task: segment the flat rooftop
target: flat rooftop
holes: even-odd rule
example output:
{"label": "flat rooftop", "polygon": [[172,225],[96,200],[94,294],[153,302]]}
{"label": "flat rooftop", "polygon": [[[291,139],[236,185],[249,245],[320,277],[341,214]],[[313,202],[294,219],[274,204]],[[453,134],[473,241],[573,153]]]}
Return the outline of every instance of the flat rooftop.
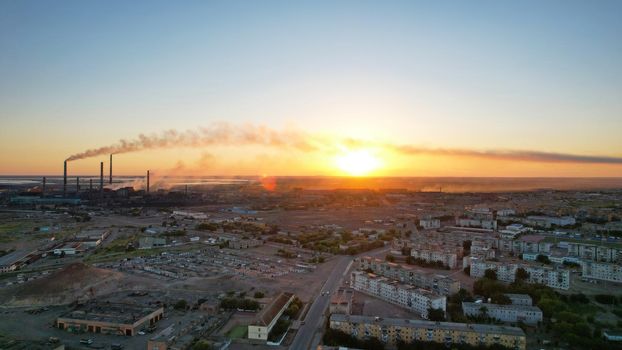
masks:
{"label": "flat rooftop", "polygon": [[66,313],[60,316],[59,319],[68,319],[82,321],[92,321],[132,325],[137,321],[161,308],[162,307],[147,307],[138,305],[122,303],[107,303],[90,303],[80,306],[74,310]]}
{"label": "flat rooftop", "polygon": [[0,257],[0,266],[9,266],[19,261],[29,254],[30,251],[24,250],[18,250],[5,255]]}
{"label": "flat rooftop", "polygon": [[376,319],[376,317],[356,315],[332,314],[329,321],[342,322],[347,322],[369,324],[377,324],[381,326],[395,326],[409,328],[431,328],[452,331],[456,331],[475,332],[483,334],[500,334],[516,336],[525,336],[524,331],[517,327],[498,326],[494,325],[476,324],[445,322],[438,322],[418,320],[390,318],[384,318]]}
{"label": "flat rooftop", "polygon": [[542,312],[540,308],[531,305],[503,304],[482,303],[468,302],[463,302],[463,307],[471,307],[478,308],[485,307],[489,309],[493,308],[500,309],[510,310],[523,311],[538,312]]}

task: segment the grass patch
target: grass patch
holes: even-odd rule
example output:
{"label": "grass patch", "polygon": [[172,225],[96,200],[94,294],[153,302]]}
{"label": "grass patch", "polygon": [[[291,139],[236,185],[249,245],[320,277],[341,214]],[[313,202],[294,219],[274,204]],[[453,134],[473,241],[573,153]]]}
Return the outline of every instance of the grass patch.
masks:
{"label": "grass patch", "polygon": [[232,339],[237,339],[246,338],[248,331],[248,327],[243,325],[238,325],[231,329],[227,334],[228,337]]}

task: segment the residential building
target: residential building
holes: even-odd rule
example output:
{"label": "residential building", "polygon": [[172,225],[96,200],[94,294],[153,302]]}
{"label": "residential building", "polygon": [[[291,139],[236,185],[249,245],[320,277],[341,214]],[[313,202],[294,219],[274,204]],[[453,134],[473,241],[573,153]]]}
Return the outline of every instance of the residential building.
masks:
{"label": "residential building", "polygon": [[441,224],[440,219],[430,218],[432,217],[426,217],[428,218],[424,218],[419,221],[419,225],[424,229],[436,229],[441,227]]}
{"label": "residential building", "polygon": [[490,269],[496,272],[497,279],[504,282],[514,282],[517,268],[524,268],[529,275],[527,283],[543,284],[552,288],[566,290],[570,288],[570,274],[569,270],[557,268],[557,269],[550,267],[511,263],[506,263],[487,261],[483,261],[473,257],[470,261],[470,275],[476,278],[480,278],[484,276],[486,270]]}
{"label": "residential building", "polygon": [[259,246],[264,243],[263,242],[263,241],[259,239],[236,239],[232,240],[229,240],[228,244],[229,248],[236,249],[246,249],[254,247]]}
{"label": "residential building", "polygon": [[411,256],[416,259],[421,259],[429,263],[440,262],[452,269],[457,268],[458,254],[448,251],[439,250],[421,249],[417,249],[413,248],[411,251]]}
{"label": "residential building", "polygon": [[431,290],[436,293],[442,295],[449,295],[457,293],[461,287],[460,282],[450,277],[434,273],[428,272],[414,266],[396,264],[379,259],[370,257],[357,258],[360,270],[371,270],[374,274],[397,280],[403,283],[409,284],[421,288]]}
{"label": "residential building", "polygon": [[484,346],[500,345],[517,350],[526,350],[526,336],[522,329],[515,327],[492,325],[443,322],[436,322],[408,319],[386,318],[354,315],[334,314],[330,316],[330,328],[341,331],[362,340],[372,337],[376,338],[394,348],[399,341],[410,343],[416,340],[441,343],[450,348],[452,344],[469,344],[473,346],[486,345]]}
{"label": "residential building", "polygon": [[507,294],[503,294],[508,297],[513,305],[518,305],[531,306],[533,303],[532,298],[527,294],[521,294],[505,293]]}
{"label": "residential building", "polygon": [[258,340],[267,340],[270,332],[285,310],[289,307],[290,303],[294,300],[295,296],[293,293],[289,293],[283,292],[273,299],[271,303],[264,308],[259,314],[255,322],[248,326],[248,338]]}
{"label": "residential building", "polygon": [[351,276],[351,286],[356,290],[379,298],[386,301],[400,306],[415,312],[424,319],[428,319],[428,310],[431,308],[446,311],[446,297],[434,293],[428,290],[413,287],[385,277],[381,277],[361,271],[354,271]]}
{"label": "residential building", "polygon": [[528,324],[537,324],[542,321],[543,313],[538,307],[529,305],[513,305],[515,304],[505,305],[488,303],[464,302],[462,304],[463,313],[467,316],[480,316],[489,317],[504,322],[522,322]]}
{"label": "residential building", "polygon": [[348,288],[339,288],[331,297],[329,308],[329,313],[350,314],[352,306],[353,296],[353,290]]}
{"label": "residential building", "polygon": [[587,260],[601,262],[618,262],[622,256],[622,249],[610,245],[586,243],[574,242],[567,242],[568,252],[569,255],[578,257],[584,260]]}
{"label": "residential building", "polygon": [[601,280],[605,281],[622,283],[622,266],[617,264],[609,263],[605,263],[590,261],[584,261],[582,264],[582,278],[590,280]]}

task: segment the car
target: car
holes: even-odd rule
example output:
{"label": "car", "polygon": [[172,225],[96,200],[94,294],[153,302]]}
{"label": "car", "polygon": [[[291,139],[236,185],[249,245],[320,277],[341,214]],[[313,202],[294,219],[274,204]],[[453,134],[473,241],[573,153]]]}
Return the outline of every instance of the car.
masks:
{"label": "car", "polygon": [[93,343],[93,339],[89,339],[91,338],[87,339],[84,338],[80,340],[80,343],[83,344],[89,344],[89,345]]}
{"label": "car", "polygon": [[147,334],[143,331],[140,331],[139,330],[138,335],[144,335]]}

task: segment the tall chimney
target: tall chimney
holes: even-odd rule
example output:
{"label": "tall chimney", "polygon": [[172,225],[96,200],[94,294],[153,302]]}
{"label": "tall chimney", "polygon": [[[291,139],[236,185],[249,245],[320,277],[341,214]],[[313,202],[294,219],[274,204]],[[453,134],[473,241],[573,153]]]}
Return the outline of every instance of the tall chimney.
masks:
{"label": "tall chimney", "polygon": [[103,193],[103,189],[104,179],[103,181],[104,173],[104,162],[100,162],[100,193]]}
{"label": "tall chimney", "polygon": [[148,194],[150,190],[150,172],[148,169],[147,174],[147,184],[146,188]]}
{"label": "tall chimney", "polygon": [[110,158],[109,171],[109,184],[112,184],[112,158],[113,154],[110,154]]}
{"label": "tall chimney", "polygon": [[63,197],[67,196],[66,195],[67,179],[67,160],[65,160],[64,163],[64,171],[63,188]]}
{"label": "tall chimney", "polygon": [[41,196],[43,197],[45,196],[46,188],[46,177],[43,177],[42,182],[42,192]]}
{"label": "tall chimney", "polygon": [[93,189],[93,179],[91,179],[93,178],[89,179],[89,190],[92,191]]}
{"label": "tall chimney", "polygon": [[76,193],[79,193],[80,189],[80,177],[76,177]]}

